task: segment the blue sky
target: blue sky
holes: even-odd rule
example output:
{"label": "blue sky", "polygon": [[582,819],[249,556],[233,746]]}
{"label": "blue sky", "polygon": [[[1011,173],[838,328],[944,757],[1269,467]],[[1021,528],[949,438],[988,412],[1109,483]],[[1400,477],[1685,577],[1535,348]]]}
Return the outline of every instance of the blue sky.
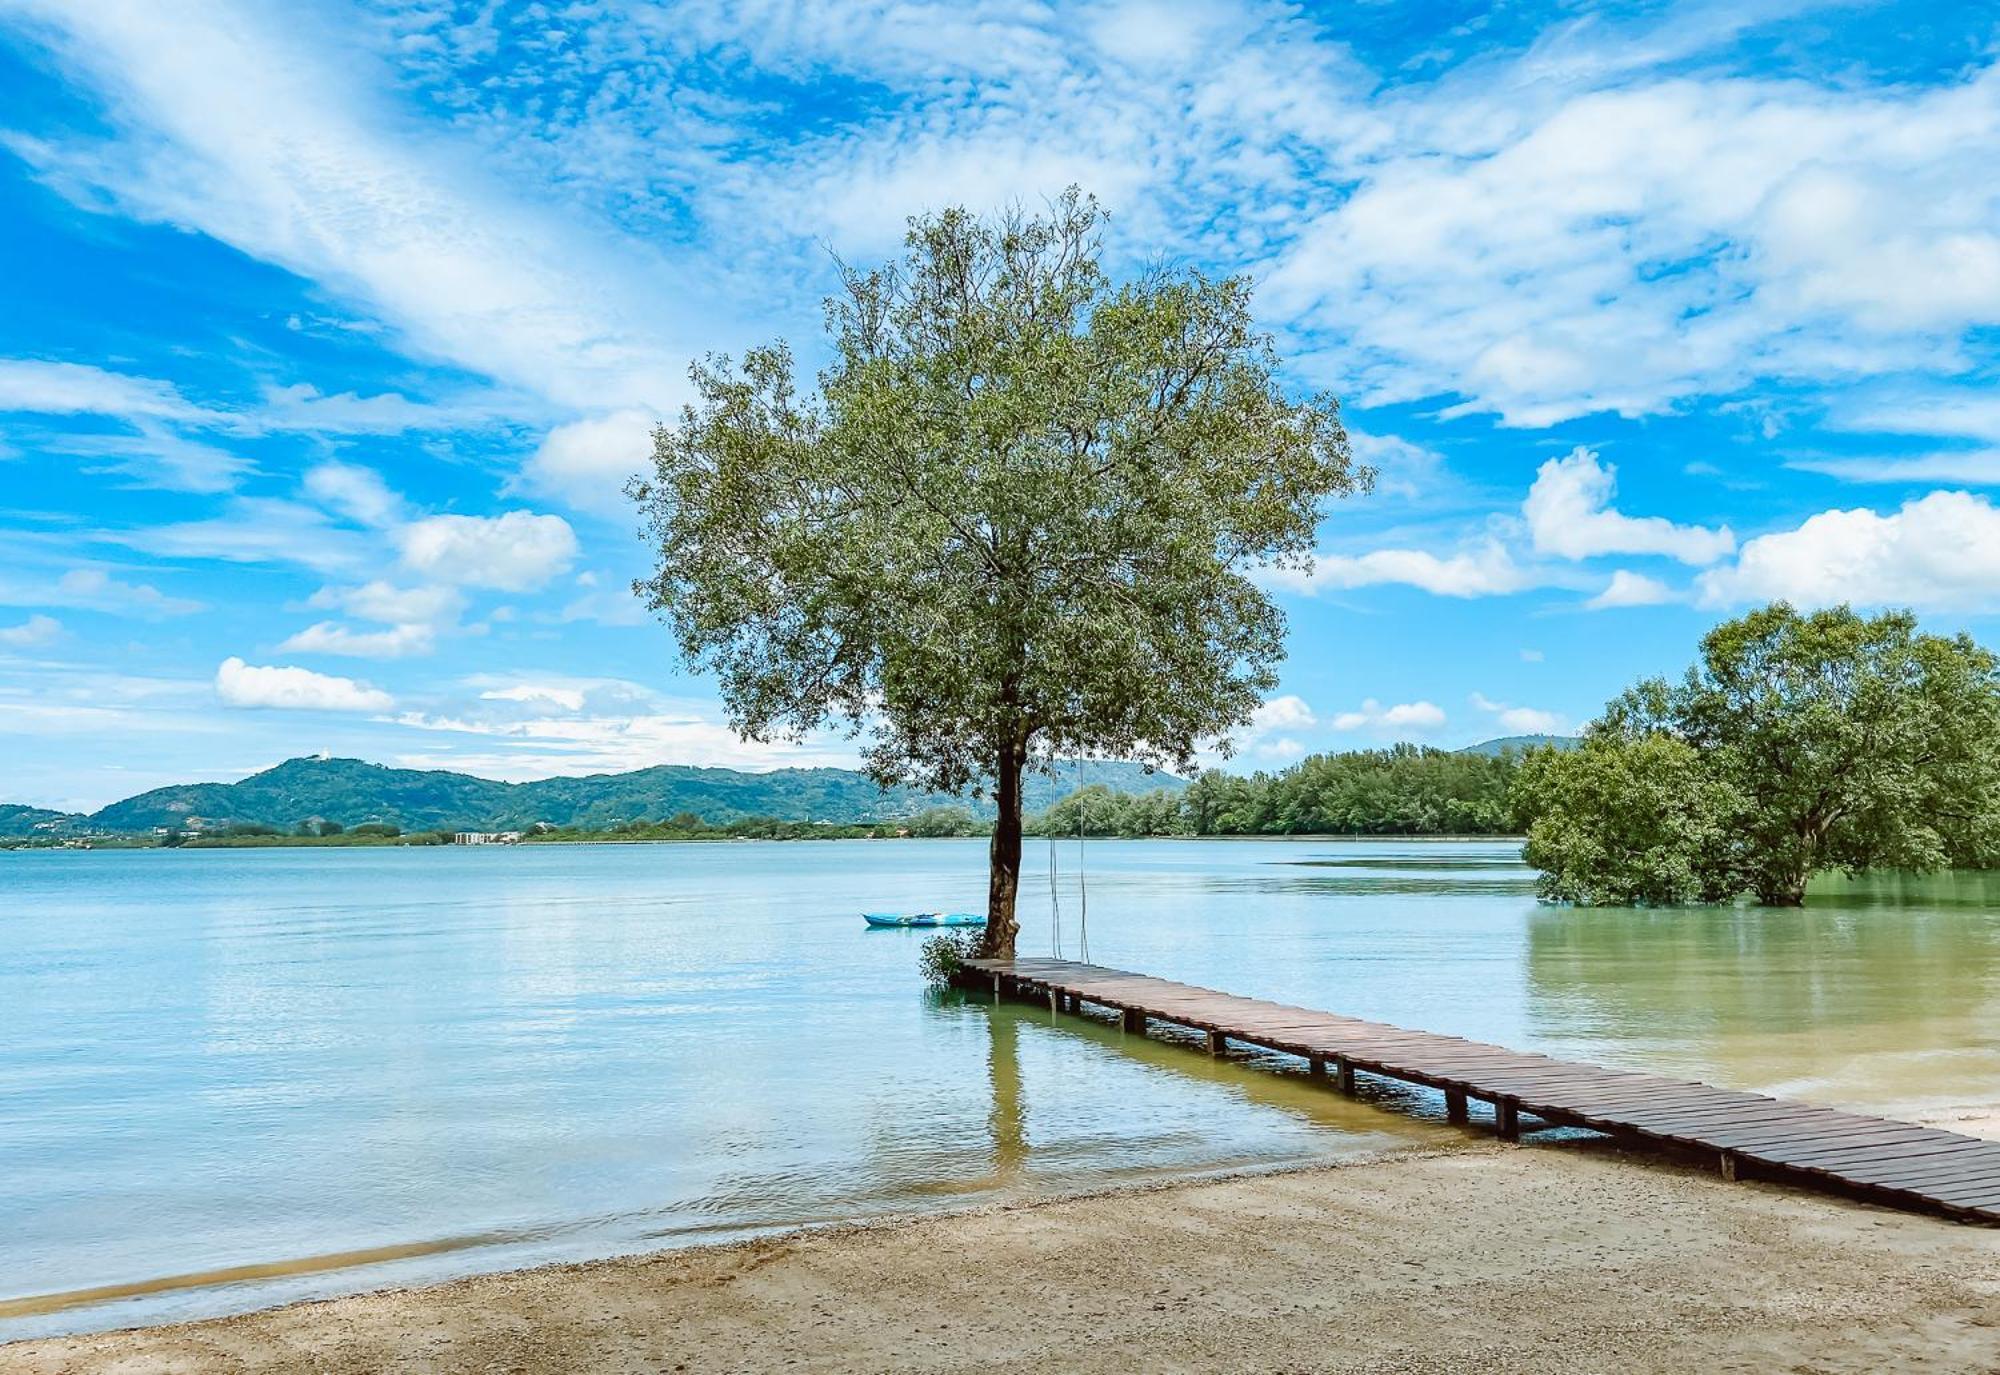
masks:
{"label": "blue sky", "polygon": [[1297,388],[1335,390],[1381,489],[1330,512],[1315,572],[1274,582],[1292,622],[1283,686],[1242,739],[1241,768],[1403,737],[1447,745],[1580,723],[1636,675],[1679,669],[1706,625],[1763,599],[1915,606],[1932,626],[1993,638],[2000,587],[2000,19],[1974,5],[1450,6],[753,0],[688,4],[0,0],[0,738],[0,799],[85,808],[166,781],[232,778],[313,750],[518,779],[679,761],[755,767],[852,759],[844,740],[744,746],[626,589],[647,564],[618,488],[644,457],[648,424],[683,399],[688,358],[782,335],[811,358],[833,253],[864,263],[893,254],[906,214],[948,203],[1033,205],[1075,181],[1106,203],[1114,271],[1161,257],[1252,276]]}

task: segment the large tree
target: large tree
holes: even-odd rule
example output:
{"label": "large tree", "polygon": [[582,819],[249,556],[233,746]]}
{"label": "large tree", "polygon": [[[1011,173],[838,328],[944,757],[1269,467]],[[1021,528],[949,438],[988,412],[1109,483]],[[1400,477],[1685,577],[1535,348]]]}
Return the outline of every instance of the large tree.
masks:
{"label": "large tree", "polygon": [[[1718,626],[1702,640],[1700,659],[1678,684],[1649,679],[1612,702],[1590,734],[1595,749],[1541,759],[1521,782],[1539,833],[1533,858],[1550,872],[1570,875],[1579,900],[1653,897],[1659,874],[1680,863],[1685,895],[1712,898],[1746,890],[1768,905],[1798,906],[1815,871],[1990,865],[2000,853],[2000,659],[1965,636],[1922,635],[1906,610],[1865,618],[1844,607],[1804,614],[1780,602]],[[1628,787],[1597,786],[1623,774]]]}
{"label": "large tree", "polygon": [[803,389],[784,343],[694,367],[695,402],[655,434],[654,473],[631,486],[659,552],[657,572],[634,589],[672,625],[687,661],[717,674],[734,729],[761,741],[842,725],[865,736],[866,765],[876,778],[949,791],[990,786],[996,801],[984,951],[1014,952],[1024,772],[1068,755],[1113,755],[1186,768],[1199,744],[1240,726],[1274,683],[1284,619],[1248,574],[1261,564],[1304,564],[1326,499],[1363,486],[1331,397],[1293,400],[1280,385],[1274,346],[1253,324],[1246,281],[1160,267],[1121,284],[1102,269],[1097,205],[1072,189],[1044,216],[980,219],[959,209],[912,219],[902,260],[871,271],[842,269],[842,292],[826,304],[830,357],[814,391]]}

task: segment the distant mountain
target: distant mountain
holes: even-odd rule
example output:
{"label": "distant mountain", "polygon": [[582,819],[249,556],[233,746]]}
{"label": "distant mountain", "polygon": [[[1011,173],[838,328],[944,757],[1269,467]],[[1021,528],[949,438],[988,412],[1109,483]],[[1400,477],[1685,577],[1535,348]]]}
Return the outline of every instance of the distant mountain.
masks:
{"label": "distant mountain", "polygon": [[[714,825],[753,816],[833,822],[865,822],[905,817],[933,806],[960,805],[985,818],[994,815],[992,802],[899,788],[883,791],[860,772],[833,768],[785,769],[762,773],[666,764],[627,773],[555,778],[512,784],[446,771],[396,769],[352,759],[297,758],[232,784],[202,783],[158,788],[66,822],[77,830],[131,834],[201,822],[204,828],[254,822],[288,829],[317,818],[350,826],[375,820],[408,829],[508,830],[525,828],[538,821],[589,829],[691,813]],[[1082,781],[1128,791],[1186,787],[1185,780],[1125,762],[1085,762]],[[1040,810],[1078,786],[1076,769],[1066,765],[1059,780],[1031,775],[1024,789],[1027,809]],[[30,824],[8,831],[7,816],[38,809],[0,808],[0,835],[31,833]]]}
{"label": "distant mountain", "polygon": [[56,830],[79,819],[71,814],[45,809],[13,804],[0,804],[0,837],[24,837]]}
{"label": "distant mountain", "polygon": [[1546,746],[1561,749],[1575,749],[1582,743],[1579,737],[1547,734],[1531,734],[1496,738],[1463,748],[1457,753],[1487,756],[1494,756],[1508,752],[1519,754],[1529,749]]}

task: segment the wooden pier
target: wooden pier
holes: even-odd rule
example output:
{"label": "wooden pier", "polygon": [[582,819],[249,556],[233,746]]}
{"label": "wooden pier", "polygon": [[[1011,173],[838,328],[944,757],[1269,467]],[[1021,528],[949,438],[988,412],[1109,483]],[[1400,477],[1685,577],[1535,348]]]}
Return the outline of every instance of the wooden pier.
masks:
{"label": "wooden pier", "polygon": [[1646,1073],[1613,1069],[1250,998],[1088,964],[1052,959],[968,960],[960,977],[965,986],[1042,1000],[1057,1012],[1080,1012],[1086,1002],[1117,1014],[1126,1030],[1143,1034],[1153,1021],[1201,1032],[1212,1054],[1235,1042],[1303,1057],[1318,1077],[1332,1073],[1343,1092],[1353,1093],[1358,1072],[1441,1089],[1450,1122],[1469,1122],[1469,1100],[1491,1103],[1497,1133],[1518,1140],[1524,1115],[1549,1126],[1586,1128],[1624,1140],[1710,1154],[1727,1180],[1754,1174],[1977,1222],[2000,1224],[2000,1142]]}

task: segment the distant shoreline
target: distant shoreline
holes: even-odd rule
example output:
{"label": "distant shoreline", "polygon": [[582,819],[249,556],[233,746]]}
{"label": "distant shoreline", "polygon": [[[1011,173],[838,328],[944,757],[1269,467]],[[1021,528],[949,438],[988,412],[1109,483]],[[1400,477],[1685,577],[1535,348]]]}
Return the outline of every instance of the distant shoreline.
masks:
{"label": "distant shoreline", "polygon": [[[84,844],[52,844],[27,840],[0,840],[0,852],[195,851],[262,849],[503,849],[560,845],[723,845],[741,843],[806,843],[986,840],[986,835],[952,836],[806,835],[757,837],[724,835],[704,836],[623,836],[607,833],[526,838],[513,842],[472,845],[397,837],[358,836],[306,837],[222,837],[194,840],[168,847],[151,837],[107,837]],[[1408,843],[1522,842],[1520,834],[1471,834],[1427,835],[1322,833],[1143,836],[1090,835],[1088,842],[1183,842]]]}

